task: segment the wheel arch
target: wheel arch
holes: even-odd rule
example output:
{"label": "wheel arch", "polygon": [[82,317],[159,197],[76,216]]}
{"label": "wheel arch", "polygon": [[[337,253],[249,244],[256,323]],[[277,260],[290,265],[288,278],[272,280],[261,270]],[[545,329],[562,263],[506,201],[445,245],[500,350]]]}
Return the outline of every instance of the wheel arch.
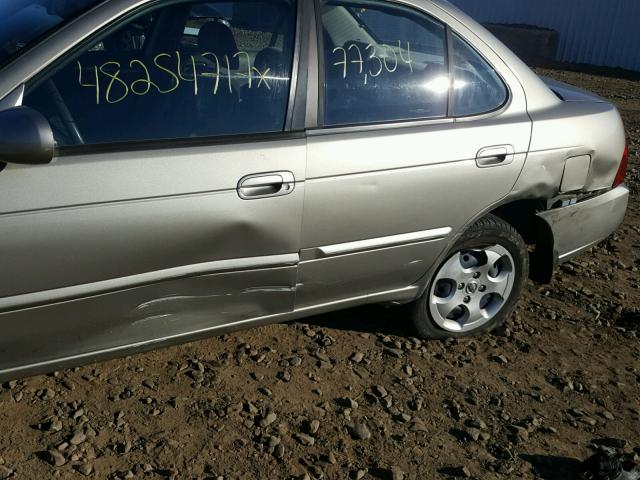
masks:
{"label": "wheel arch", "polygon": [[517,199],[499,205],[495,205],[486,209],[470,220],[450,237],[437,260],[415,284],[420,287],[415,298],[418,298],[425,292],[432,276],[440,263],[444,260],[447,252],[467,229],[477,222],[489,215],[493,215],[503,220],[513,227],[523,238],[529,249],[529,278],[538,283],[544,284],[550,282],[555,267],[553,251],[554,241],[553,233],[549,225],[535,214],[546,209],[547,201],[541,198],[533,198],[531,199]]}

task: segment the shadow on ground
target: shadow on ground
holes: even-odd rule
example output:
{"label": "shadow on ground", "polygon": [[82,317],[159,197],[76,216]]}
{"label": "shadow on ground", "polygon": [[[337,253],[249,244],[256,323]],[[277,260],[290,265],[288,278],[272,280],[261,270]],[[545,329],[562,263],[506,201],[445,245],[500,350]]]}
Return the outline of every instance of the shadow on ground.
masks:
{"label": "shadow on ground", "polygon": [[625,328],[630,329],[636,330],[640,330],[640,308],[636,308],[632,309],[625,309],[619,317],[616,322],[616,324]]}
{"label": "shadow on ground", "polygon": [[303,322],[313,326],[342,330],[354,331],[364,333],[391,335],[405,337],[416,336],[411,326],[409,312],[403,309],[407,307],[387,307],[379,305],[368,305],[306,318]]}
{"label": "shadow on ground", "polygon": [[543,480],[570,480],[577,479],[579,474],[581,462],[575,459],[564,457],[544,455],[530,455],[524,454],[519,457],[531,464],[536,475]]}

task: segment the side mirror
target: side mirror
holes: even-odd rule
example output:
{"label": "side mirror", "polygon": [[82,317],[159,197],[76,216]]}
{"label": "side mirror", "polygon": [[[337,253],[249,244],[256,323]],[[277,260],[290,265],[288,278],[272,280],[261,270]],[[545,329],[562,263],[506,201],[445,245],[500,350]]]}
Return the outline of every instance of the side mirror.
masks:
{"label": "side mirror", "polygon": [[54,152],[54,142],[53,133],[48,121],[42,114],[28,107],[20,106],[0,111],[0,162],[7,163],[32,164],[47,164],[52,160]]}

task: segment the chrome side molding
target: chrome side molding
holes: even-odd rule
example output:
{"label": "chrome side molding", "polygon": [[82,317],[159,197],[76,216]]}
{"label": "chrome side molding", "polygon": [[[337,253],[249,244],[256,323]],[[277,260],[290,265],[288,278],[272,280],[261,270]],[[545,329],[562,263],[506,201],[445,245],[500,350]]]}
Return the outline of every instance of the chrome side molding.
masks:
{"label": "chrome side molding", "polygon": [[434,229],[382,237],[317,247],[302,250],[300,256],[301,261],[305,261],[359,252],[427,241],[441,240],[451,233],[452,227],[442,227]]}

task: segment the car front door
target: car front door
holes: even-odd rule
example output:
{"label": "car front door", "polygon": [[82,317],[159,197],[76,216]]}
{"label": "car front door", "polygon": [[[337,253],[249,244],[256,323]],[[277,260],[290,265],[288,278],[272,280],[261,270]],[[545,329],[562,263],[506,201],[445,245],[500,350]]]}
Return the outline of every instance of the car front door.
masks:
{"label": "car front door", "polygon": [[505,64],[486,46],[481,53],[469,45],[478,39],[464,25],[425,1],[420,8],[396,2],[344,0],[326,0],[320,3],[320,109],[318,127],[309,131],[308,164],[303,222],[298,307],[349,298],[382,299],[416,296],[414,285],[441,255],[455,233],[485,209],[509,194],[524,164],[531,134],[531,122],[527,114],[523,88]]}
{"label": "car front door", "polygon": [[[187,1],[131,12],[27,80],[24,94],[6,98],[39,111],[50,121],[57,144],[57,155],[49,165],[7,165],[0,173],[0,356],[0,374],[56,361],[112,352],[125,347],[141,347],[293,310],[298,259],[306,156],[305,138],[289,132],[293,83],[296,13],[295,3],[288,0],[259,0],[248,5],[231,0],[225,2]],[[9,67],[17,69],[36,63],[39,52],[47,53],[60,34]],[[94,24],[112,14],[104,4],[84,21]]]}

